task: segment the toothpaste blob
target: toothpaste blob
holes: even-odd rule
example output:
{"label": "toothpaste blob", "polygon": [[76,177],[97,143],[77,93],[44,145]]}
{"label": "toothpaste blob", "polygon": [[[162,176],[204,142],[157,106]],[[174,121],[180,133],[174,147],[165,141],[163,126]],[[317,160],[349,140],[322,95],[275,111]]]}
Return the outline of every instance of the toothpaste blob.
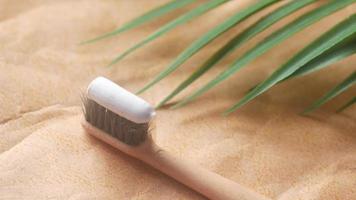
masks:
{"label": "toothpaste blob", "polygon": [[123,117],[127,119],[136,123],[148,123],[152,118],[155,114],[154,108],[147,102],[141,98],[130,92],[121,87],[108,79],[102,77],[98,77],[89,84],[87,91],[87,95],[89,99],[93,100],[102,106]]}

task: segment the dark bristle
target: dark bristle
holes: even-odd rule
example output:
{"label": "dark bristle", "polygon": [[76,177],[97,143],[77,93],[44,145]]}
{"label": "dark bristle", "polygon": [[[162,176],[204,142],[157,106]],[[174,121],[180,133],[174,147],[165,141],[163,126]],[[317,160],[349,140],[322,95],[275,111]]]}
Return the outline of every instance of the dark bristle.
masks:
{"label": "dark bristle", "polygon": [[149,130],[149,124],[145,123],[139,124],[126,119],[115,113],[109,110],[92,100],[87,98],[86,96],[82,96],[83,108],[83,113],[86,121],[93,126],[114,137],[127,144],[132,145],[137,145],[144,141]]}

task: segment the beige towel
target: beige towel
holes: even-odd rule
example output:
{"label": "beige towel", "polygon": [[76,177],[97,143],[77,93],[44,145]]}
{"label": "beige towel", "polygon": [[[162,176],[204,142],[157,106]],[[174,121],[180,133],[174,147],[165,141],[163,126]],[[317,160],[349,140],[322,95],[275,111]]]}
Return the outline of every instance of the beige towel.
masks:
{"label": "beige towel", "polygon": [[[79,96],[91,79],[99,75],[104,75],[132,91],[139,89],[195,39],[231,14],[247,5],[251,0],[233,1],[181,27],[139,50],[112,68],[103,67],[119,53],[153,31],[161,24],[181,13],[184,9],[174,12],[167,17],[111,39],[85,46],[76,45],[81,41],[111,30],[138,15],[166,1],[162,0],[139,1],[119,0],[64,0],[60,1],[42,0],[0,0],[0,199],[205,199],[202,196],[155,170],[86,135],[80,125],[81,113]],[[194,162],[271,198],[285,200],[305,199],[310,200],[340,199],[347,200],[356,199],[356,108],[352,107],[344,112],[335,115],[334,110],[352,96],[356,90],[348,91],[308,117],[297,114],[355,69],[356,56],[351,57],[318,72],[283,83],[270,90],[228,117],[221,117],[221,113],[245,94],[246,90],[265,78],[289,57],[338,22],[356,10],[354,5],[340,11],[296,35],[262,56],[228,80],[194,102],[178,110],[160,109],[155,120],[155,135],[157,143],[175,155]],[[169,77],[143,95],[150,103],[157,103],[196,68],[215,50],[231,37],[259,18],[255,17],[241,24],[207,47]],[[176,99],[180,99],[224,69],[235,58],[273,31],[268,30],[235,52]],[[316,6],[312,5],[273,26],[274,30]]]}

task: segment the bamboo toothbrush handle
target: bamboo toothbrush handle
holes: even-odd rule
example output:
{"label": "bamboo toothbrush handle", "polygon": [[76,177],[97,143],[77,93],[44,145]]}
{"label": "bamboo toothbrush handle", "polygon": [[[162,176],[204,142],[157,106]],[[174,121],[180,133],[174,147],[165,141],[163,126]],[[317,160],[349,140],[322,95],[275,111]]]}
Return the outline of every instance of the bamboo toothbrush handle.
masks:
{"label": "bamboo toothbrush handle", "polygon": [[129,155],[141,160],[162,172],[209,198],[215,200],[266,200],[269,199],[237,183],[192,163],[185,161],[173,156],[160,148],[149,138],[142,144],[136,147],[127,145],[125,144],[85,122],[83,122],[83,126],[88,133],[107,143]]}
{"label": "bamboo toothbrush handle", "polygon": [[237,183],[226,178],[201,167],[193,163],[189,162],[183,160],[173,156],[166,151],[162,150],[159,149],[152,152],[145,152],[141,155],[138,156],[145,162],[164,173],[172,177],[182,183],[197,191],[210,199],[219,200],[266,200],[266,198],[244,187]]}

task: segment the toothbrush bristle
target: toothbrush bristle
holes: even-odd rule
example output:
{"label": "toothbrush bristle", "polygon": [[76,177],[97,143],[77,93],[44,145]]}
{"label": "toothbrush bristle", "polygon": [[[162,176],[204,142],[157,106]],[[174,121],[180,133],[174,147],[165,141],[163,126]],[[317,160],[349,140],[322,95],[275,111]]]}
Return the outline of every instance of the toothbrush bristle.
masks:
{"label": "toothbrush bristle", "polygon": [[149,130],[149,124],[145,123],[139,124],[126,119],[115,113],[107,109],[94,101],[90,99],[85,96],[82,97],[83,107],[83,113],[87,122],[93,126],[99,129],[115,138],[116,138],[125,143],[131,145],[137,145],[145,140]]}

